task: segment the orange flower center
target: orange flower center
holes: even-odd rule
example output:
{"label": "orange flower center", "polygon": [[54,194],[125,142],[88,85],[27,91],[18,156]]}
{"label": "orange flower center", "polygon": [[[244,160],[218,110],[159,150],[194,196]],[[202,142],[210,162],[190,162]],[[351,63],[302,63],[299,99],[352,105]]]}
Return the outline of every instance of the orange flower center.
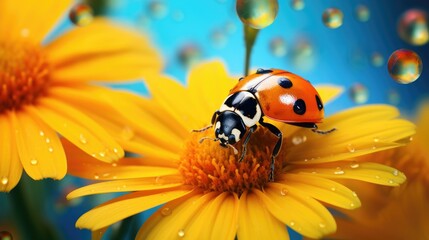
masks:
{"label": "orange flower center", "polygon": [[17,109],[26,104],[33,104],[37,98],[45,93],[49,82],[49,68],[45,57],[40,46],[26,42],[0,42],[0,113],[9,110]]}
{"label": "orange flower center", "polygon": [[[234,145],[240,151],[236,156],[231,148],[222,148],[217,141],[206,140],[200,144],[199,141],[202,137],[209,136],[213,136],[213,131],[208,131],[205,133],[192,133],[190,138],[186,143],[181,156],[179,169],[185,179],[185,183],[201,189],[205,192],[215,191],[218,192],[234,192],[240,195],[245,191],[254,188],[263,189],[263,187],[268,181],[271,159],[271,151],[275,144],[276,140],[275,136],[264,129],[260,128],[252,135],[247,147],[247,154],[241,162],[238,162],[241,152],[241,147],[242,141]],[[276,160],[275,168],[276,172],[280,169],[282,156],[278,156]]]}

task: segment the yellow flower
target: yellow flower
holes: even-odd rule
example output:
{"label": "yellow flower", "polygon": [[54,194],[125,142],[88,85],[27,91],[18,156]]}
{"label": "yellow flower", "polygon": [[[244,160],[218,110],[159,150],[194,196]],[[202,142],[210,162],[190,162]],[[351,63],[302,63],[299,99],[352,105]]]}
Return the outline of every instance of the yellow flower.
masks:
{"label": "yellow flower", "polygon": [[343,214],[336,216],[338,227],[338,232],[328,237],[331,239],[429,239],[429,178],[428,174],[429,170],[429,128],[428,124],[429,118],[429,102],[422,107],[421,115],[417,124],[417,133],[410,144],[404,147],[389,150],[364,156],[358,159],[358,161],[374,161],[392,166],[402,170],[407,175],[407,182],[397,188],[387,188],[380,186],[369,185],[364,183],[346,183],[356,188],[361,200],[368,203],[355,211],[341,211]]}
{"label": "yellow flower", "polygon": [[0,160],[0,191],[9,191],[19,182],[23,167],[28,175],[34,179],[50,178],[61,179],[66,173],[66,157],[58,133],[86,152],[103,161],[113,161],[123,156],[123,151],[119,144],[95,121],[86,115],[84,111],[92,111],[99,119],[120,113],[114,109],[120,109],[115,102],[105,103],[104,99],[112,99],[115,92],[104,87],[94,85],[89,81],[120,81],[137,78],[160,71],[161,63],[159,56],[148,44],[148,40],[131,31],[115,26],[103,19],[96,19],[86,27],[72,29],[53,41],[45,45],[42,41],[60,18],[65,14],[72,3],[70,0],[40,1],[34,0],[0,0]]}
{"label": "yellow flower", "polygon": [[[213,130],[192,134],[191,129],[200,129],[208,124],[212,115],[219,107],[237,80],[229,77],[221,62],[213,61],[195,67],[190,73],[188,84],[184,86],[167,77],[147,78],[147,84],[153,98],[143,99],[130,95],[123,98],[127,101],[136,101],[142,108],[133,112],[143,122],[129,126],[129,134],[120,141],[124,148],[145,157],[126,157],[113,165],[101,162],[96,163],[75,148],[67,148],[67,154],[78,160],[70,162],[71,173],[89,179],[109,180],[76,189],[68,195],[68,199],[94,194],[129,191],[133,192],[111,200],[84,214],[76,223],[76,227],[102,231],[110,225],[127,217],[166,203],[149,218],[140,229],[136,239],[173,239],[183,237],[190,239],[237,239],[288,239],[287,226],[306,236],[319,238],[336,230],[334,218],[321,202],[347,209],[360,207],[360,201],[353,191],[338,183],[335,179],[354,179],[389,186],[397,186],[405,180],[405,176],[397,170],[380,164],[368,162],[362,163],[351,160],[359,156],[403,145],[414,132],[414,125],[408,121],[397,119],[398,111],[393,107],[382,105],[364,106],[339,113],[325,119],[325,123],[320,125],[321,129],[338,128],[335,132],[325,135],[318,135],[307,129],[281,124],[284,134],[284,143],[279,155],[276,159],[275,182],[268,181],[271,150],[276,140],[275,136],[260,126],[249,142],[247,155],[241,163],[231,149],[223,148],[213,141],[198,142],[203,136],[213,136]],[[318,87],[318,91],[325,102],[339,93],[339,87]],[[122,129],[108,128],[114,133]]]}

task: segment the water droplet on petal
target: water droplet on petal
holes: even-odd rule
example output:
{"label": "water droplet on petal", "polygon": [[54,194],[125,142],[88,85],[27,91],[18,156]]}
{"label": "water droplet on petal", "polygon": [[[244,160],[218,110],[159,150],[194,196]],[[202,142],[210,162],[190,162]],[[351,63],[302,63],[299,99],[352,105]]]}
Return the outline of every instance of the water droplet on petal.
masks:
{"label": "water droplet on petal", "polygon": [[396,169],[391,173],[395,176],[398,176],[399,175],[399,171]]}
{"label": "water droplet on petal", "polygon": [[284,188],[282,188],[280,192],[280,193],[282,196],[286,196],[288,193],[289,192],[288,189]]}
{"label": "water droplet on petal", "polygon": [[322,16],[322,20],[324,24],[326,27],[334,29],[339,27],[342,25],[343,21],[343,14],[341,10],[334,8],[329,8],[325,10]]}
{"label": "water droplet on petal", "polygon": [[100,157],[105,157],[106,155],[107,154],[103,151],[99,152],[99,154]]}
{"label": "water droplet on petal", "polygon": [[87,141],[86,137],[82,134],[80,134],[79,139],[82,144],[86,144],[87,142]]}
{"label": "water droplet on petal", "polygon": [[321,228],[325,228],[327,226],[323,223],[319,223],[319,227]]}
{"label": "water droplet on petal", "polygon": [[236,4],[236,8],[237,14],[242,22],[252,28],[257,29],[261,29],[266,27],[270,25],[275,19],[277,15],[278,11],[278,0],[237,0]]}
{"label": "water droplet on petal", "polygon": [[50,143],[51,142],[50,138],[46,138],[45,141],[46,143]]}
{"label": "water droplet on petal", "polygon": [[69,19],[77,26],[81,26],[79,27],[85,26],[91,23],[93,19],[93,13],[92,9],[89,5],[81,3],[76,5],[71,9],[69,15]]}
{"label": "water droplet on petal", "polygon": [[416,46],[420,46],[426,44],[429,40],[429,29],[428,18],[426,12],[422,10],[418,9],[411,9],[407,11],[400,17],[397,28],[398,33],[401,39],[410,44]]}
{"label": "water droplet on petal", "polygon": [[335,171],[334,172],[335,175],[341,175],[345,173],[340,167],[337,167]]}
{"label": "water droplet on petal", "polygon": [[171,215],[172,211],[172,209],[168,207],[164,207],[161,209],[161,213],[164,217],[165,216]]}
{"label": "water droplet on petal", "polygon": [[292,221],[288,224],[291,226],[295,226],[295,222],[293,221]]}
{"label": "water droplet on petal", "polygon": [[127,141],[132,139],[134,136],[134,132],[132,128],[128,126],[125,126],[122,130],[120,134],[120,135],[122,139]]}
{"label": "water droplet on petal", "polygon": [[353,207],[351,208],[355,207],[355,205],[352,201],[352,203],[350,203],[350,207]]}
{"label": "water droplet on petal", "polygon": [[44,130],[43,132],[42,129],[39,133],[39,134],[41,137],[45,136]]}
{"label": "water droplet on petal", "polygon": [[355,162],[351,164],[350,163],[350,168],[355,169],[359,167],[360,166],[359,163]]}
{"label": "water droplet on petal", "polygon": [[112,163],[112,167],[117,167],[117,163]]}
{"label": "water droplet on petal", "polygon": [[388,71],[391,77],[397,82],[403,84],[408,84],[413,82],[417,80],[420,76],[422,72],[423,65],[421,59],[419,55],[413,51],[406,49],[401,49],[394,51],[391,55],[388,60]]}
{"label": "water droplet on petal", "polygon": [[94,177],[94,179],[99,179],[99,175],[95,174]]}
{"label": "water droplet on petal", "polygon": [[113,152],[116,153],[120,152],[119,151],[117,148],[113,148]]}
{"label": "water droplet on petal", "polygon": [[376,180],[377,179],[380,179],[380,176],[379,175],[375,175]]}
{"label": "water droplet on petal", "polygon": [[354,146],[355,145],[349,144],[347,146],[347,150],[351,153],[355,152],[356,150]]}
{"label": "water droplet on petal", "polygon": [[1,183],[4,185],[6,185],[7,184],[9,180],[8,177],[2,177],[1,179]]}
{"label": "water droplet on petal", "polygon": [[53,147],[48,147],[48,151],[51,153],[53,153],[54,150]]}
{"label": "water droplet on petal", "polygon": [[352,194],[355,198],[356,197],[358,196],[356,192],[352,192]]}
{"label": "water droplet on petal", "polygon": [[178,232],[178,237],[183,238],[185,235],[185,231],[182,229],[181,228]]}
{"label": "water droplet on petal", "polygon": [[389,179],[388,182],[390,184],[395,184],[395,182],[391,179]]}
{"label": "water droplet on petal", "polygon": [[38,164],[38,160],[36,159],[31,159],[30,162],[31,165],[37,165]]}
{"label": "water droplet on petal", "polygon": [[295,136],[292,138],[292,142],[294,145],[298,145],[306,141],[307,139],[307,137],[305,136]]}
{"label": "water droplet on petal", "polygon": [[329,188],[332,190],[330,191],[336,191],[336,188],[334,187]]}

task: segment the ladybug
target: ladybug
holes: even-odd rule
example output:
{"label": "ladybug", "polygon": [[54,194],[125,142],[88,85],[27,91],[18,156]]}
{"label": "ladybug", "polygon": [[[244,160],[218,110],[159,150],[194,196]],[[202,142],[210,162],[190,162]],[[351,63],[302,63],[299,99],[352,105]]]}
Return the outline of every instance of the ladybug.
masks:
{"label": "ladybug", "polygon": [[[239,160],[241,162],[246,153],[246,146],[256,129],[258,124],[266,128],[275,135],[278,139],[272,151],[271,159],[269,180],[274,182],[274,168],[275,158],[278,154],[282,144],[282,133],[276,126],[264,121],[264,117],[280,122],[302,127],[310,128],[315,132],[321,134],[326,134],[336,130],[321,131],[316,124],[321,122],[324,116],[324,106],[318,93],[311,83],[299,76],[287,71],[276,69],[258,69],[255,73],[240,79],[237,85],[230,90],[230,94],[218,110],[213,115],[211,121],[211,125],[197,131],[204,131],[214,126],[215,132],[215,136],[214,141],[219,141],[222,147],[232,147],[237,155],[238,151],[232,146],[244,138],[242,145],[242,151]],[[201,142],[208,138],[202,138]]]}

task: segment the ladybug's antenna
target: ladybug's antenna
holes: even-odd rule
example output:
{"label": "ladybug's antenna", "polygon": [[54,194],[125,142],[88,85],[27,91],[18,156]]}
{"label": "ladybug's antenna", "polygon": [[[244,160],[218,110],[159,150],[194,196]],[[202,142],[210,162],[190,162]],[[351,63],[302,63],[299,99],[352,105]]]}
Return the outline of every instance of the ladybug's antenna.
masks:
{"label": "ladybug's antenna", "polygon": [[[202,137],[199,141],[200,144],[204,141],[208,139],[213,141],[215,142],[220,140],[217,138],[206,137]],[[235,147],[228,143],[227,143],[224,145],[232,149],[233,150],[235,155],[239,154],[238,153],[238,151]]]}
{"label": "ladybug's antenna", "polygon": [[203,132],[211,128],[212,127],[213,127],[212,123],[211,125],[209,125],[205,127],[200,129],[195,129],[191,131],[193,132]]}

